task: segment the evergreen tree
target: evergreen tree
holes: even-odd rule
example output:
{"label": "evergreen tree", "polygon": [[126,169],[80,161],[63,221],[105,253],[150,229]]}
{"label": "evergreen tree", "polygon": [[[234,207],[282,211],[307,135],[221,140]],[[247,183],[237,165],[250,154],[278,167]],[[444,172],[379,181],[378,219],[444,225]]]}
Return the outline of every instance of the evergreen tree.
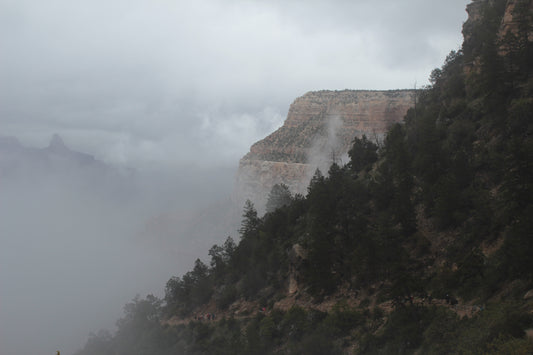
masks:
{"label": "evergreen tree", "polygon": [[347,152],[350,158],[349,166],[352,171],[358,172],[364,169],[368,169],[377,161],[378,157],[377,151],[378,147],[376,144],[367,139],[366,135],[363,135],[361,138],[355,137],[353,141],[351,149]]}
{"label": "evergreen tree", "polygon": [[287,185],[283,184],[275,184],[270,191],[266,205],[266,212],[269,213],[273,212],[277,209],[290,204],[292,200],[292,195]]}
{"label": "evergreen tree", "polygon": [[260,219],[253,203],[249,199],[245,203],[242,216],[243,218],[239,232],[241,234],[241,238],[245,239],[245,238],[254,236],[258,232],[258,228],[260,223]]}

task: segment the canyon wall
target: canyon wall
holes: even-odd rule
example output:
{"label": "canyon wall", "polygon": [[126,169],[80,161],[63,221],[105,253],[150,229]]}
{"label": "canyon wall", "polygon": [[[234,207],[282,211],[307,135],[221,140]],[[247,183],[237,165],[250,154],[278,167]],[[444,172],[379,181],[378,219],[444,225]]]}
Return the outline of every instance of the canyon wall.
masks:
{"label": "canyon wall", "polygon": [[268,194],[274,184],[284,183],[290,188],[291,192],[305,194],[310,179],[318,167],[325,174],[333,161],[342,164],[348,162],[347,153],[355,136],[365,135],[373,140],[380,140],[390,125],[401,121],[409,108],[414,105],[415,90],[370,91],[354,90],[344,90],[342,91],[324,91],[310,92],[296,99],[291,105],[286,119],[282,127],[262,140],[252,145],[250,152],[241,159],[237,176],[235,196],[240,203],[249,198],[259,211],[263,213]]}
{"label": "canyon wall", "polygon": [[[495,43],[499,55],[506,56],[511,52],[523,50],[528,46],[528,42],[533,42],[533,0],[507,0],[504,4],[503,0],[499,6],[495,6],[496,0],[475,0],[466,6],[466,10],[468,14],[468,19],[463,25],[463,33],[464,39],[463,48],[464,52],[470,54],[465,67],[465,73],[468,74],[472,72],[479,73],[482,62],[481,55],[484,50],[481,46],[480,33],[486,30],[487,24],[492,19],[499,22],[499,28],[495,39]],[[496,12],[501,10],[501,14]]]}

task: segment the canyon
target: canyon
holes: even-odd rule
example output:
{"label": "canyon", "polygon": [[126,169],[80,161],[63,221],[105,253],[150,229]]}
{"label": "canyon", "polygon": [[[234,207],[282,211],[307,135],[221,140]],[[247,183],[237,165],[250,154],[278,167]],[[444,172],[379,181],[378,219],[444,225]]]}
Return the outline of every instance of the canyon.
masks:
{"label": "canyon", "polygon": [[347,162],[347,153],[354,138],[364,135],[373,141],[380,142],[391,125],[402,121],[408,109],[415,105],[416,90],[396,90],[378,91],[360,90],[324,91],[309,92],[296,99],[290,106],[286,120],[279,129],[251,146],[250,151],[240,160],[236,180],[235,197],[239,204],[248,199],[253,202],[259,212],[263,212],[270,191],[275,184],[286,184],[293,194],[305,194],[309,181],[317,169],[325,174],[332,163],[343,164]]}

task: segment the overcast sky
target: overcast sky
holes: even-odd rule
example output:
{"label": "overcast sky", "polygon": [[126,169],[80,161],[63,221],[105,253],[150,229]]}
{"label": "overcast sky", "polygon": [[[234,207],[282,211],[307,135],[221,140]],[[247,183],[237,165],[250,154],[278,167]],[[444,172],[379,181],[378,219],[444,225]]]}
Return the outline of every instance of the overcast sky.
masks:
{"label": "overcast sky", "polygon": [[[213,241],[190,236],[186,222],[189,211],[177,212],[176,208],[216,199],[216,191],[226,188],[229,192],[236,165],[252,144],[282,125],[292,100],[311,90],[394,89],[425,85],[432,69],[440,67],[449,51],[460,47],[467,0],[250,0],[0,0],[0,135],[16,135],[25,146],[46,147],[54,133],[59,133],[69,148],[91,154],[106,162],[149,170],[142,185],[126,204],[86,176],[69,188],[72,181],[58,172],[49,182],[36,172],[28,184],[17,179],[0,183],[0,289],[5,306],[0,308],[1,350],[18,355],[55,352],[59,348],[63,354],[82,346],[89,331],[112,327],[122,306],[138,292],[161,294],[166,279],[184,272],[203,249],[205,256]],[[205,214],[197,221],[217,220]],[[216,174],[200,174],[207,169],[216,169]],[[196,163],[196,169],[182,169]],[[200,228],[198,233],[209,234]]]}
{"label": "overcast sky", "polygon": [[447,53],[459,47],[462,40],[461,27],[466,18],[466,0],[353,0],[347,1],[291,0],[196,0],[192,1],[138,0],[0,0],[0,134],[17,136],[25,145],[46,146],[53,133],[58,132],[71,148],[90,153],[107,162],[138,166],[143,164],[176,166],[182,163],[198,161],[234,165],[253,143],[281,125],[291,102],[308,91],[324,89],[397,89],[425,85],[432,69],[441,66]]}

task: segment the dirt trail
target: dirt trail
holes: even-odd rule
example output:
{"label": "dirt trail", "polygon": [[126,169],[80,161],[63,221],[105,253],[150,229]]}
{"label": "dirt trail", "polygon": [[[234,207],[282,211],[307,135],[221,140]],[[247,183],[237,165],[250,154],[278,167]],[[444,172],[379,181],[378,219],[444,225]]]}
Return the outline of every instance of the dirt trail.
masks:
{"label": "dirt trail", "polygon": [[[190,316],[184,318],[176,316],[162,322],[164,324],[174,326],[182,324],[187,324],[192,321],[215,322],[225,318],[244,319],[253,317],[258,313],[263,311],[258,302],[251,302],[242,300],[238,300],[231,305],[227,310],[221,310],[217,309],[215,303],[211,302],[197,310]],[[267,314],[269,312],[265,310]]]}
{"label": "dirt trail", "polygon": [[[263,312],[268,315],[272,309],[277,309],[287,311],[294,306],[301,307],[307,309],[314,309],[323,312],[330,312],[336,304],[341,301],[350,307],[356,307],[360,305],[362,298],[353,293],[348,298],[337,295],[325,298],[322,303],[314,303],[310,297],[294,295],[290,295],[276,302],[271,309],[263,309],[258,302],[253,302],[241,300],[235,302],[226,310],[222,311],[217,309],[214,303],[210,303],[199,309],[191,316],[183,318],[176,316],[164,321],[163,324],[174,326],[182,324],[187,324],[192,321],[217,322],[223,318],[246,319],[253,318],[259,313]],[[458,303],[454,305],[444,299],[432,299],[431,302],[427,299],[418,297],[413,297],[409,300],[407,297],[400,301],[394,300],[390,300],[377,304],[375,297],[371,302],[372,307],[378,307],[387,315],[391,313],[399,307],[431,307],[435,306],[444,307],[455,313],[461,318],[466,317],[470,318],[484,309],[483,306]],[[212,314],[216,316],[212,320]]]}
{"label": "dirt trail", "polygon": [[460,318],[466,317],[470,318],[485,308],[482,306],[476,305],[462,304],[458,303],[454,305],[451,304],[444,299],[433,299],[430,301],[424,298],[414,297],[410,300],[405,300],[399,303],[392,300],[387,301],[377,305],[380,308],[387,314],[391,313],[395,309],[398,307],[405,306],[428,307],[435,306],[444,307],[448,309],[457,314]]}

